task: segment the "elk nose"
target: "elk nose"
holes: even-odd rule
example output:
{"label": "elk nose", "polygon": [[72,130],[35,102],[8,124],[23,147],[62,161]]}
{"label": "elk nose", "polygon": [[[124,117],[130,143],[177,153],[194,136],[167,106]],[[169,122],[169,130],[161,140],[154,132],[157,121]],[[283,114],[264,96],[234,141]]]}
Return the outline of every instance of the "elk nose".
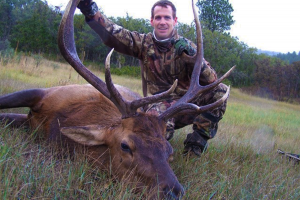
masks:
{"label": "elk nose", "polygon": [[163,190],[165,197],[166,200],[177,200],[181,199],[181,198],[184,194],[184,188],[179,184],[175,185],[177,186],[171,187],[167,186],[163,188]]}

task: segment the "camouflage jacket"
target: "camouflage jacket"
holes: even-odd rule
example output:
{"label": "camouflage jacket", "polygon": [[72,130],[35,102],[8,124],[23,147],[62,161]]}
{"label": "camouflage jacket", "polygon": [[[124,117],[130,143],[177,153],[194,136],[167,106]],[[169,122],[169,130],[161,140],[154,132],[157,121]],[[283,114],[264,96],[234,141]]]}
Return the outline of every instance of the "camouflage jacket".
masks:
{"label": "camouflage jacket", "polygon": [[[178,84],[173,97],[175,99],[185,94],[189,86],[194,63],[186,63],[183,59],[175,58],[176,55],[174,45],[170,43],[170,44],[166,51],[162,52],[158,45],[159,45],[154,38],[152,33],[143,34],[133,31],[126,30],[126,29],[113,23],[103,15],[97,20],[92,19],[87,21],[91,28],[95,30],[97,34],[101,37],[103,43],[121,53],[135,57],[141,60],[144,69],[142,70],[143,74],[143,88],[145,84],[147,84],[148,92],[152,94],[168,90],[177,78],[178,80]],[[209,63],[205,61],[206,65],[203,65],[202,71],[200,77],[200,85],[206,85],[215,81],[217,77],[216,73],[211,67]],[[172,37],[176,40],[180,38],[176,30]],[[191,45],[196,48],[195,44],[188,40]]]}

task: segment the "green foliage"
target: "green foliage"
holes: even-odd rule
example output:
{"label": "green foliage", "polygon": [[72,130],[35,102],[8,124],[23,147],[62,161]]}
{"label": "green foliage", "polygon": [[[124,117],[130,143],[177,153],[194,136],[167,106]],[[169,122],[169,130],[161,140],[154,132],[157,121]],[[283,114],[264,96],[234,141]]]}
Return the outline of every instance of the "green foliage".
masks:
{"label": "green foliage", "polygon": [[200,20],[202,21],[202,25],[203,27],[208,29],[213,32],[216,31],[223,32],[227,30],[230,30],[230,26],[234,23],[233,16],[231,15],[233,11],[233,9],[231,5],[228,0],[197,0],[199,1],[195,4],[199,7],[199,12]]}
{"label": "green foliage", "polygon": [[182,23],[178,23],[177,27],[178,25],[177,31],[178,29],[178,34],[194,42],[195,43],[196,43],[196,39],[195,24],[193,23],[189,25],[187,24]]}
{"label": "green foliage", "polygon": [[4,51],[10,48],[10,43],[7,39],[3,41],[0,41],[0,52],[3,51]]}
{"label": "green foliage", "polygon": [[0,41],[0,59],[1,63],[0,64],[5,65],[14,57],[14,51],[10,46],[10,42],[7,40],[3,41]]}
{"label": "green foliage", "polygon": [[[206,28],[202,29],[203,34],[204,56],[207,61],[209,61],[212,66],[216,71],[220,75],[224,74],[230,68],[235,65],[237,67],[234,71],[229,78],[230,83],[237,87],[251,85],[252,81],[252,76],[255,66],[253,61],[257,58],[256,49],[254,48],[250,48],[244,43],[239,41],[238,38],[230,36],[229,34],[223,33],[216,31],[213,32]],[[195,27],[194,23],[190,25],[184,24],[178,24],[178,30],[179,34],[189,39],[194,42],[196,42]]]}
{"label": "green foliage", "polygon": [[85,19],[84,15],[80,14],[76,14],[74,17],[74,32],[76,44],[77,51],[79,56],[82,60],[89,60],[104,63],[106,56],[109,51],[109,48],[104,45],[98,35],[89,27],[85,21]]}
{"label": "green foliage", "polygon": [[[74,17],[75,38],[77,51],[79,55],[82,60],[91,60],[97,62],[104,63],[106,56],[110,49],[102,43],[98,35],[89,27],[85,21],[85,17],[81,14],[79,14]],[[110,20],[119,25],[127,29],[132,31],[136,31],[140,33],[147,33],[153,30],[152,29],[149,20],[141,19],[134,19],[128,15],[124,18],[118,17],[117,18],[111,17]],[[111,60],[113,64],[117,64],[135,66],[139,65],[138,59],[128,56],[124,55],[120,56],[118,53],[114,53]]]}
{"label": "green foliage", "polygon": [[213,67],[219,75],[226,73],[233,65],[238,66],[233,73],[229,78],[234,86],[243,86],[251,84],[254,65],[253,61],[255,60],[257,56],[255,53],[256,49],[250,48],[244,43],[239,41],[237,38],[233,37],[228,34],[221,33],[217,31],[213,32],[207,29],[203,29],[203,33],[204,37],[203,41],[204,45],[204,56],[206,60],[210,62]]}
{"label": "green foliage", "polygon": [[12,32],[10,38],[12,45],[22,51],[31,51],[37,53],[43,52],[44,53],[58,53],[57,42],[57,35],[58,25],[60,21],[60,17],[55,11],[51,10],[47,4],[41,1],[36,1],[31,4],[29,3],[23,6],[23,11],[27,13],[22,17],[17,18],[15,26],[12,28]]}
{"label": "green foliage", "polygon": [[[130,31],[135,31],[139,33],[148,33],[153,31],[151,30],[153,30],[149,20],[139,18],[135,19],[132,17],[127,13],[126,17],[119,17],[113,18],[115,17],[110,17],[110,20],[119,25]],[[139,66],[139,60],[133,57],[125,55],[120,56],[116,54],[114,55],[113,56],[113,60],[119,64],[120,64],[120,59],[125,59],[122,63],[122,65]]]}
{"label": "green foliage", "polygon": [[152,27],[149,20],[139,18],[135,19],[132,17],[127,13],[126,17],[115,17],[117,18],[111,17],[110,19],[115,23],[131,31],[136,31],[139,33],[147,33],[152,32]]}
{"label": "green foliage", "polygon": [[136,77],[140,78],[141,76],[141,72],[140,67],[123,66],[122,68],[111,68],[111,73],[114,74],[119,75],[123,75],[127,76]]}
{"label": "green foliage", "polygon": [[300,61],[300,53],[299,51],[297,55],[295,51],[291,53],[289,52],[286,54],[280,53],[276,55],[276,57],[281,59],[285,61],[290,64],[297,61]]}
{"label": "green foliage", "polygon": [[18,8],[20,0],[19,2],[16,0],[1,0],[0,3],[0,41],[4,41],[9,38],[10,33],[11,35],[11,30],[15,21],[15,17],[13,14],[13,10]]}

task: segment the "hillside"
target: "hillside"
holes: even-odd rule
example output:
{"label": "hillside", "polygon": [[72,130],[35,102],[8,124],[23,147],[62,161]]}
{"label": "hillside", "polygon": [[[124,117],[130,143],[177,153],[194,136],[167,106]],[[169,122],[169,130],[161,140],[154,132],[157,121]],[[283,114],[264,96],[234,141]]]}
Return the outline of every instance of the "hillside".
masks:
{"label": "hillside", "polygon": [[280,52],[270,51],[258,49],[256,53],[259,54],[265,54],[271,56],[275,56],[280,53],[282,52]]}

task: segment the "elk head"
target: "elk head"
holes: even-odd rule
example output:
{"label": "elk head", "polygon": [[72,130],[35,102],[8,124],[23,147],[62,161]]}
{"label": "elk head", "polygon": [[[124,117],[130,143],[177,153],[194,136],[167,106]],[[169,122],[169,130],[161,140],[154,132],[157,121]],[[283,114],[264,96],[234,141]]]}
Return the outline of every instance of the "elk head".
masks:
{"label": "elk head", "polygon": [[[229,87],[224,97],[212,104],[200,107],[190,103],[193,99],[201,93],[216,87],[220,82],[228,76],[231,70],[215,82],[205,87],[199,85],[199,75],[201,70],[203,55],[202,35],[199,21],[193,3],[193,7],[197,28],[197,45],[196,64],[193,72],[191,86],[187,93],[173,106],[160,116],[155,116],[137,111],[137,109],[149,104],[160,101],[167,98],[173,92],[177,85],[177,80],[168,91],[159,94],[130,101],[125,100],[115,87],[111,79],[110,70],[110,58],[112,51],[108,54],[106,61],[105,83],[86,68],[81,62],[77,54],[74,41],[74,35],[73,18],[76,7],[80,0],[70,0],[63,16],[59,30],[58,41],[60,50],[63,56],[80,75],[115,105],[120,113],[120,118],[118,119],[108,127],[100,124],[81,127],[62,127],[61,132],[68,137],[77,142],[93,149],[91,156],[96,164],[100,166],[107,165],[99,158],[105,154],[109,154],[111,158],[111,168],[113,175],[131,182],[138,179],[137,186],[142,187],[147,186],[151,189],[156,188],[169,199],[177,199],[184,193],[184,189],[180,184],[169,165],[169,161],[172,158],[173,150],[171,146],[164,136],[166,130],[165,121],[170,118],[180,114],[193,113],[198,113],[215,108],[227,99],[229,92]],[[97,154],[97,148],[102,148],[104,145],[107,150],[104,154],[101,150]]]}

